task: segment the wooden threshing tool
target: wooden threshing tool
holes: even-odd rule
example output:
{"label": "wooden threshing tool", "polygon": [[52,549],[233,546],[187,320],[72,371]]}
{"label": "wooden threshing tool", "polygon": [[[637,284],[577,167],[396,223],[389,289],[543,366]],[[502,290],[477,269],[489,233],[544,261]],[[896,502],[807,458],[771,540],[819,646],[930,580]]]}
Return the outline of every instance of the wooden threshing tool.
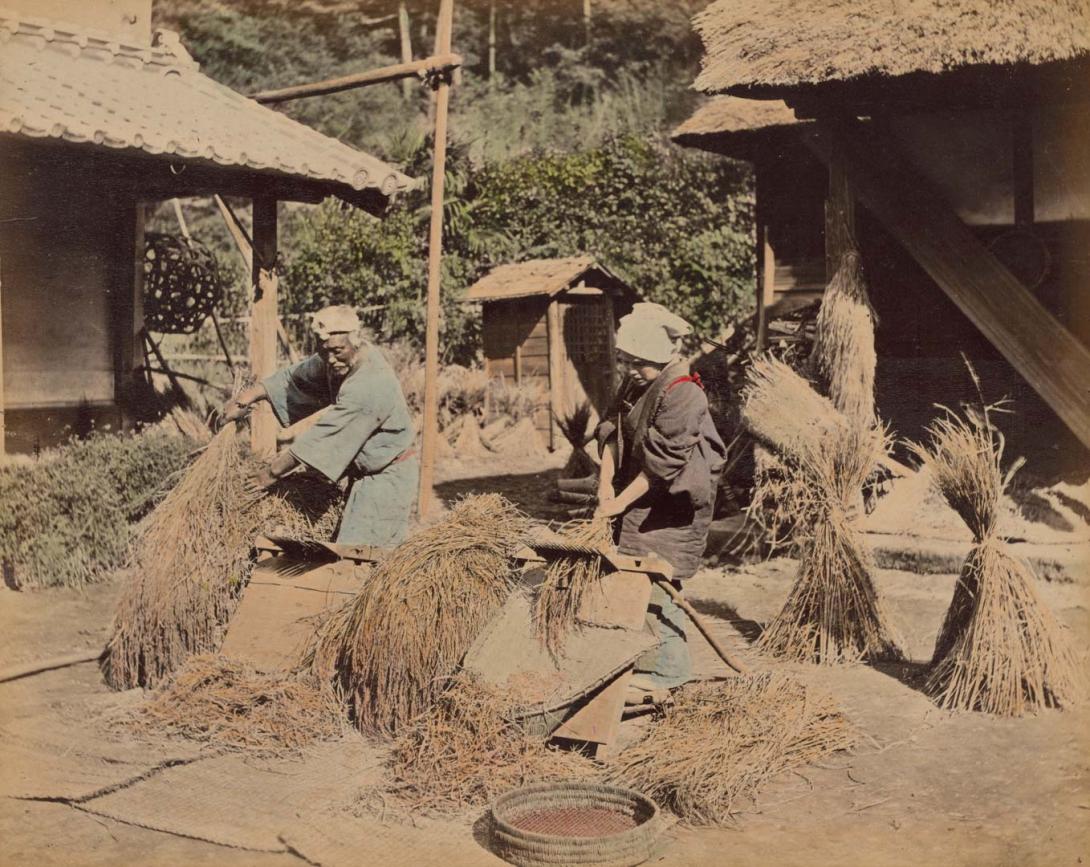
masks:
{"label": "wooden threshing tool", "polygon": [[356,594],[375,563],[387,550],[368,546],[352,546],[271,536],[255,540],[259,559],[230,623],[221,651],[223,655],[251,664],[260,671],[291,670],[300,662],[306,643],[314,631],[314,620],[327,611],[338,607]]}

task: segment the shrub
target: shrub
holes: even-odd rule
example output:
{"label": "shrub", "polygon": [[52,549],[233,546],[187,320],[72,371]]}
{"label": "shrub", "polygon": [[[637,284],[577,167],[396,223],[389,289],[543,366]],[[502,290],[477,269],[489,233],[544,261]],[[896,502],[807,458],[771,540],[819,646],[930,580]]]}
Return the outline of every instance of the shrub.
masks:
{"label": "shrub", "polygon": [[34,463],[0,467],[0,556],[6,580],[18,586],[77,586],[97,580],[122,563],[134,524],[147,514],[173,474],[184,466],[193,444],[185,438],[156,430],[132,435],[98,435],[64,446]]}

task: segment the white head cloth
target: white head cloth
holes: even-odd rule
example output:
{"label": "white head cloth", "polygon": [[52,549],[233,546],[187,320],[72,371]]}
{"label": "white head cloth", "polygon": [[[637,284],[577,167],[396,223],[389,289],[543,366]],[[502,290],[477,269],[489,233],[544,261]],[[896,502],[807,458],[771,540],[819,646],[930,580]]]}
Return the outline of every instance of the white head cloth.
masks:
{"label": "white head cloth", "polygon": [[692,333],[692,327],[684,320],[657,303],[641,302],[634,305],[632,312],[621,318],[616,337],[616,348],[631,356],[660,364],[669,363],[677,354],[682,338]]}
{"label": "white head cloth", "polygon": [[319,339],[325,341],[331,334],[356,332],[360,329],[361,324],[355,309],[347,305],[330,305],[312,315],[312,329]]}

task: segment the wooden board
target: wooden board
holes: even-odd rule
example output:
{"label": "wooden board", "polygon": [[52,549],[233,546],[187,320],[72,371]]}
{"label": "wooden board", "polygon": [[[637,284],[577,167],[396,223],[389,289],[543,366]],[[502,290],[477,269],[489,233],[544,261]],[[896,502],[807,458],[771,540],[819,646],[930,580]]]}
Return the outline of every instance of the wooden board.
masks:
{"label": "wooden board", "polygon": [[[650,599],[651,581],[645,573],[618,571],[602,577],[600,593],[587,594],[580,611],[580,619],[594,623],[634,630],[643,628]],[[629,668],[607,684],[555,731],[554,737],[577,740],[604,745],[611,743],[616,738],[624,707],[624,702],[631,673]]]}
{"label": "wooden board", "polygon": [[231,620],[221,651],[223,655],[251,664],[260,671],[287,671],[297,665],[307,641],[314,631],[314,618],[329,609],[338,607],[356,594],[370,567],[345,561],[315,565],[282,556],[273,556],[259,561]]}

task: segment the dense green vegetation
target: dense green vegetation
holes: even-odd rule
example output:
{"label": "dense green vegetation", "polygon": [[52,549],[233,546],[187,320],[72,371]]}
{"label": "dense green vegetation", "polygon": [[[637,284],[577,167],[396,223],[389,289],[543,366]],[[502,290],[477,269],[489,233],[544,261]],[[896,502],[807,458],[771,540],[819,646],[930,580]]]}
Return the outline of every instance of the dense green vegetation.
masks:
{"label": "dense green vegetation", "polygon": [[[752,277],[750,181],[740,164],[679,149],[665,134],[692,109],[696,99],[689,89],[701,50],[688,21],[703,2],[643,0],[457,0],[454,44],[467,60],[453,98],[444,244],[444,349],[449,360],[467,361],[476,351],[476,312],[457,303],[463,289],[490,267],[501,262],[580,252],[594,253],[647,297],[671,306],[711,336],[746,309]],[[176,29],[206,73],[243,92],[335,75],[399,61],[398,0],[305,0],[156,0],[157,25]],[[420,339],[425,288],[428,193],[424,188],[401,198],[383,221],[330,202],[318,208],[290,208],[282,234],[284,308],[300,313],[328,300],[383,307],[375,321],[385,337]],[[290,115],[401,166],[410,176],[429,177],[428,92],[414,84],[407,94],[393,84],[287,104]],[[414,54],[419,57],[431,50],[437,1],[407,0]],[[195,210],[195,233],[232,257],[212,213]]]}

